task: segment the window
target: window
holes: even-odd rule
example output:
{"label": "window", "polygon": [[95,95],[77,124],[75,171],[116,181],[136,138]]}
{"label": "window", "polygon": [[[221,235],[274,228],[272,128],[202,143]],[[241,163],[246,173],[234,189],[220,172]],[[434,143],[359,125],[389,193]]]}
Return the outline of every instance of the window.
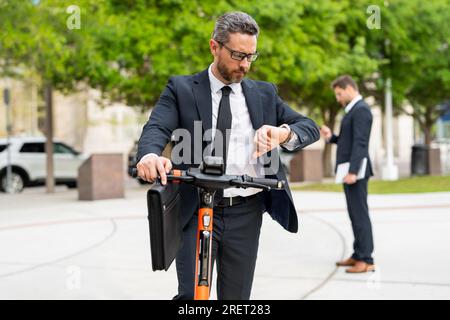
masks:
{"label": "window", "polygon": [[78,154],[72,148],[62,143],[55,143],[54,146],[54,153],[57,154],[73,154],[71,155]]}
{"label": "window", "polygon": [[[45,143],[24,143],[24,144],[20,150],[21,153],[45,153]],[[54,154],[69,154],[76,155],[79,153],[75,151],[70,147],[62,143],[54,143]]]}
{"label": "window", "polygon": [[450,111],[449,111],[443,115],[438,119],[437,124],[436,136],[437,140],[440,140],[444,141],[446,140],[450,141]]}
{"label": "window", "polygon": [[0,153],[7,149],[8,145],[6,144],[0,144]]}
{"label": "window", "polygon": [[21,153],[45,153],[45,147],[44,143],[24,143],[24,144],[20,150]]}

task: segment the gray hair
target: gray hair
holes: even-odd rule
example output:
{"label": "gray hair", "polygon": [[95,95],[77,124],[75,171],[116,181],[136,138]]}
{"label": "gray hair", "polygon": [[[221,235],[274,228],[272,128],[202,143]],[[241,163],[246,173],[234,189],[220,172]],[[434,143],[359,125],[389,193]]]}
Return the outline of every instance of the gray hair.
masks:
{"label": "gray hair", "polygon": [[249,15],[243,12],[229,12],[219,17],[215,25],[214,32],[213,30],[212,38],[218,42],[225,44],[229,41],[229,33],[238,33],[258,36],[259,32],[259,27],[255,20]]}

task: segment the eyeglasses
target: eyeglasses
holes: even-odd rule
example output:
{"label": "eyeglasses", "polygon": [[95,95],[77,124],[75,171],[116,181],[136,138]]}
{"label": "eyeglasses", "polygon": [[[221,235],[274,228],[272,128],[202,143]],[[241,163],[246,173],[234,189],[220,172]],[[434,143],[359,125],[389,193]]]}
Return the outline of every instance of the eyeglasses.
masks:
{"label": "eyeglasses", "polygon": [[220,45],[224,47],[230,52],[231,58],[235,60],[242,61],[246,58],[248,62],[254,62],[257,58],[259,54],[260,53],[256,52],[252,54],[248,54],[241,52],[233,50],[224,44],[224,43],[217,41]]}

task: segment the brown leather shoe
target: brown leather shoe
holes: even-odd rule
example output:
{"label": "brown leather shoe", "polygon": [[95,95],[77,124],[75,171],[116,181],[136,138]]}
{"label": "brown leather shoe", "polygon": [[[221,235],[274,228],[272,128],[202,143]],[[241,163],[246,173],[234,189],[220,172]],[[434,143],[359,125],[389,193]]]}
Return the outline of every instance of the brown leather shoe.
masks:
{"label": "brown leather shoe", "polygon": [[352,258],[348,258],[348,259],[338,262],[336,262],[336,266],[341,267],[351,267],[355,265],[357,261],[356,260]]}
{"label": "brown leather shoe", "polygon": [[347,273],[359,273],[374,272],[375,270],[375,265],[366,263],[367,262],[361,261],[357,261],[355,265],[352,267],[346,270]]}

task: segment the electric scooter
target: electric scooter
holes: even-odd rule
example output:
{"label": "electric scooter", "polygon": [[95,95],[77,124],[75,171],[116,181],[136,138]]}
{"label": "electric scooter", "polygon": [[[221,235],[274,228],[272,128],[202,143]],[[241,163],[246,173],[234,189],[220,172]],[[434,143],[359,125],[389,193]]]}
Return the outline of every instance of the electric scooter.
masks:
{"label": "electric scooter", "polygon": [[[272,189],[280,190],[284,189],[285,182],[274,179],[254,178],[247,175],[225,175],[223,158],[210,156],[205,158],[200,167],[186,170],[172,170],[167,176],[167,181],[173,183],[187,183],[197,186],[199,193],[198,226],[196,235],[197,239],[196,254],[195,287],[194,296],[194,300],[208,300],[210,295],[211,277],[212,234],[213,232],[213,217],[214,197],[217,190],[221,190],[232,187],[245,188],[257,188],[270,191]],[[132,176],[137,178],[137,170],[133,168]]]}

